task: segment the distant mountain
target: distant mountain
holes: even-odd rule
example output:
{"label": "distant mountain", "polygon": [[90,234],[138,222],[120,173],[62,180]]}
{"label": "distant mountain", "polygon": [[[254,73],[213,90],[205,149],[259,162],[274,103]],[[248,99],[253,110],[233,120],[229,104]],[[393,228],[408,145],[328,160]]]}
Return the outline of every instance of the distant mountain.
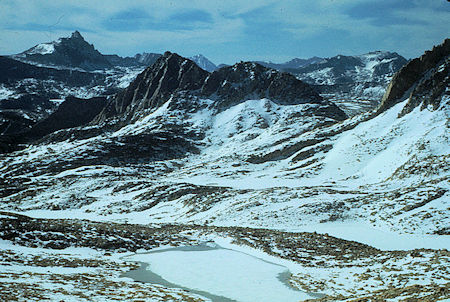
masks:
{"label": "distant mountain", "polygon": [[146,66],[150,66],[151,65],[160,57],[161,57],[161,54],[155,53],[148,53],[144,52],[144,53],[135,55],[134,58],[136,60],[140,63]]}
{"label": "distant mountain", "polygon": [[52,66],[61,66],[75,68],[80,68],[86,70],[92,70],[110,68],[114,66],[111,63],[107,58],[86,41],[78,31],[74,31],[68,38],[61,38],[53,42],[39,44],[19,54],[14,56],[14,58],[40,64]]}
{"label": "distant mountain", "polygon": [[346,56],[340,55],[330,58],[321,60],[320,62],[310,64],[306,66],[289,70],[291,72],[295,74],[301,79],[306,81],[311,84],[320,85],[328,85],[345,84],[351,82],[384,82],[389,81],[391,76],[405,64],[407,60],[396,53],[376,51],[361,55],[355,56]]}
{"label": "distant mountain", "polygon": [[200,54],[189,58],[189,59],[193,61],[201,68],[209,72],[212,72],[218,68],[217,66],[204,56]]}
{"label": "distant mountain", "polygon": [[365,112],[376,107],[379,103],[394,73],[408,62],[405,58],[396,53],[389,52],[375,51],[363,55],[349,56],[340,55],[329,58],[323,59],[319,61],[299,68],[288,68],[284,70],[288,72],[311,85],[325,98],[335,102],[349,114],[353,115]]}
{"label": "distant mountain", "polygon": [[287,62],[283,63],[276,63],[261,61],[257,61],[255,62],[266,67],[276,69],[281,71],[285,71],[287,69],[295,69],[303,67],[312,64],[320,62],[324,59],[319,57],[314,56],[308,59],[305,59],[295,58]]}
{"label": "distant mountain", "polygon": [[11,56],[15,59],[30,63],[62,68],[76,68],[88,71],[110,69],[116,67],[128,67],[147,66],[152,64],[160,54],[151,54],[147,53],[139,54],[134,57],[121,57],[117,55],[106,55],[101,53],[95,49],[93,44],[88,43],[78,31],[74,31],[70,37],[64,37],[52,42],[44,43],[39,44],[19,54]]}

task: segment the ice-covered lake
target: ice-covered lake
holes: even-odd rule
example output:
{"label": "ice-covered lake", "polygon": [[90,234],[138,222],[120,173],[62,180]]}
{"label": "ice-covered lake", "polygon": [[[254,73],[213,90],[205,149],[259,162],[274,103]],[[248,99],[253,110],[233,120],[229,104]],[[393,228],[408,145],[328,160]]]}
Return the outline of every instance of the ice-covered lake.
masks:
{"label": "ice-covered lake", "polygon": [[124,276],[142,282],[149,282],[169,287],[182,288],[209,298],[213,301],[233,301],[248,302],[261,301],[297,301],[314,297],[313,295],[295,289],[289,286],[287,280],[290,274],[288,268],[239,251],[223,248],[215,244],[199,245],[201,246],[180,247],[156,250],[148,253],[138,254],[128,257],[129,260],[138,261],[143,264],[140,269],[128,272]]}

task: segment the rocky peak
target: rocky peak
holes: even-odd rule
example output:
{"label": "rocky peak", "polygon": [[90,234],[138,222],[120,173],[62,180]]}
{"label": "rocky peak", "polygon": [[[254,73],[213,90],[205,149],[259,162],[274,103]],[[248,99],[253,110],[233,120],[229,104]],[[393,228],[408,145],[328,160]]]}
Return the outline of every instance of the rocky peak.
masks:
{"label": "rocky peak", "polygon": [[77,30],[71,34],[71,39],[80,39],[84,40],[84,39],[78,30]]}
{"label": "rocky peak", "polygon": [[157,108],[178,92],[185,91],[195,91],[200,89],[209,73],[199,67],[192,61],[170,52],[165,52],[154,64],[146,69],[131,83],[129,87],[117,95],[115,99],[107,106],[95,120],[96,123],[102,122],[114,117],[119,117],[123,122],[137,119],[143,111],[151,110]]}
{"label": "rocky peak", "polygon": [[221,111],[247,100],[256,100],[266,98],[283,105],[292,105],[308,103],[324,105],[322,109],[326,107],[326,112],[319,113],[338,119],[342,119],[346,117],[344,113],[333,104],[325,101],[307,84],[297,79],[293,75],[276,71],[252,62],[241,62],[210,73],[200,68],[192,61],[170,52],[165,52],[154,64],[145,70],[131,83],[129,87],[116,96],[93,122],[99,124],[109,121],[115,120],[119,126],[136,120],[159,107],[171,98],[171,108],[185,108],[191,106],[186,100],[193,98],[202,98],[214,100],[213,106],[215,110]]}
{"label": "rocky peak", "polygon": [[231,66],[225,67],[215,71],[206,79],[201,91],[202,95],[218,99],[218,108],[226,108],[242,100],[268,98],[280,104],[322,103],[322,98],[307,84],[297,79],[291,74],[279,72],[275,70],[267,68],[259,64],[252,62],[241,62]]}
{"label": "rocky peak", "polygon": [[102,55],[99,51],[95,49],[93,45],[87,42],[77,30],[68,37],[64,37],[52,42],[40,44],[22,53],[13,57],[29,62],[41,64],[49,66],[54,66],[76,68],[80,68],[86,70],[92,70],[108,68],[112,67],[106,56]]}
{"label": "rocky peak", "polygon": [[432,104],[436,108],[440,101],[440,98],[448,86],[448,76],[449,70],[448,65],[450,50],[450,39],[446,39],[442,44],[433,47],[432,51],[427,51],[420,57],[412,60],[398,71],[394,76],[388,87],[377,112],[378,114],[390,108],[396,104],[409,97],[410,101],[406,107],[410,108],[402,113],[408,112],[421,103],[416,96],[423,95],[422,91],[433,91],[431,98],[424,102]]}

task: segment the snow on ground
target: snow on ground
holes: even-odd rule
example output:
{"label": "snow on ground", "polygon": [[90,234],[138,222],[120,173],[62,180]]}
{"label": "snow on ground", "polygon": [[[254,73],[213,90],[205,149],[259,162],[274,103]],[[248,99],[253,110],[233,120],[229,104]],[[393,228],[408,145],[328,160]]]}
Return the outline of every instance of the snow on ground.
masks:
{"label": "snow on ground", "polygon": [[408,250],[424,248],[429,249],[450,249],[450,236],[438,235],[399,234],[388,229],[381,229],[359,222],[344,221],[340,222],[326,223],[308,226],[304,226],[296,230],[289,230],[292,231],[315,232],[326,234],[347,240],[363,243],[385,251],[396,250]]}
{"label": "snow on ground", "polygon": [[5,85],[0,85],[0,100],[8,99],[15,95],[16,93],[15,91],[9,88],[4,86]]}
{"label": "snow on ground", "polygon": [[283,296],[283,301],[297,301],[311,297],[310,295],[291,289],[277,278],[280,273],[287,272],[287,268],[273,263],[267,262],[247,254],[231,250],[220,249],[216,250],[194,251],[168,251],[135,255],[129,259],[150,263],[149,269],[169,281],[193,289],[209,292],[215,295],[222,296],[243,302],[262,301],[274,301]]}
{"label": "snow on ground", "polygon": [[16,245],[8,241],[0,240],[0,300],[5,301],[99,301],[125,300],[129,301],[144,300],[151,301],[208,301],[210,300],[178,289],[168,289],[161,286],[150,284],[139,284],[128,278],[120,277],[123,273],[137,267],[134,263],[122,260],[122,257],[132,253],[108,253],[89,248],[77,248],[71,247],[63,249],[32,248]]}
{"label": "snow on ground", "polygon": [[449,150],[444,147],[448,142],[448,134],[446,130],[446,125],[448,113],[443,111],[433,112],[427,110],[421,111],[418,107],[409,115],[399,119],[397,118],[407,101],[398,104],[390,110],[376,118],[359,125],[354,129],[341,135],[334,145],[333,149],[327,154],[323,162],[325,166],[321,173],[322,177],[332,179],[345,179],[347,183],[356,183],[350,179],[357,178],[356,184],[360,185],[380,182],[389,177],[414,154],[419,154],[418,147],[425,143],[433,154],[441,155]]}
{"label": "snow on ground", "polygon": [[[327,120],[310,115],[303,115],[315,105],[284,106],[265,99],[247,101],[215,115],[210,108],[212,100],[197,100],[199,109],[188,113],[172,109],[171,100],[138,121],[115,132],[84,140],[75,140],[31,147],[5,159],[0,171],[9,177],[19,171],[15,178],[27,177],[28,190],[7,196],[2,208],[26,213],[36,217],[76,217],[94,220],[136,223],[190,223],[229,226],[237,225],[272,229],[328,232],[339,237],[361,241],[383,249],[389,249],[390,241],[383,242],[383,234],[400,234],[392,245],[392,249],[448,247],[448,241],[431,234],[448,226],[448,174],[445,168],[448,164],[448,135],[446,131],[447,109],[434,111],[417,109],[401,118],[397,117],[405,103],[401,103],[377,117],[361,123],[368,115],[363,115],[326,127],[316,127]],[[61,159],[65,160],[82,159],[84,155],[98,150],[100,143],[112,138],[161,130],[161,124],[168,122],[207,134],[200,147],[200,153],[183,158],[149,163],[137,166],[115,167],[105,164],[69,167],[54,173],[46,170]],[[272,152],[281,154],[264,163],[256,164],[245,160],[251,155],[265,156]],[[320,142],[284,155],[283,151],[303,142],[315,140]],[[312,150],[310,158],[296,162],[292,159],[305,150]],[[373,236],[361,237],[356,230],[370,229]],[[34,167],[22,172],[23,164],[28,162]],[[329,146],[330,151],[315,151],[319,146]],[[323,136],[333,132],[337,133],[322,140]],[[354,229],[342,227],[346,223]]]}
{"label": "snow on ground", "polygon": [[42,55],[49,54],[53,53],[55,50],[55,43],[58,43],[56,42],[53,42],[49,43],[45,43],[39,44],[34,47],[28,51],[27,50],[27,55],[33,55],[38,54]]}

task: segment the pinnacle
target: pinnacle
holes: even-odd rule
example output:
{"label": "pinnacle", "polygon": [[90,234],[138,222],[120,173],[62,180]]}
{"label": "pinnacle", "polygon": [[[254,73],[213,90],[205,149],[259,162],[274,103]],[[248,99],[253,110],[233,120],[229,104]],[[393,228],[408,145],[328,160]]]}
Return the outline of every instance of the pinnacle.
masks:
{"label": "pinnacle", "polygon": [[84,39],[78,30],[77,30],[73,32],[71,36],[71,38],[82,39]]}

